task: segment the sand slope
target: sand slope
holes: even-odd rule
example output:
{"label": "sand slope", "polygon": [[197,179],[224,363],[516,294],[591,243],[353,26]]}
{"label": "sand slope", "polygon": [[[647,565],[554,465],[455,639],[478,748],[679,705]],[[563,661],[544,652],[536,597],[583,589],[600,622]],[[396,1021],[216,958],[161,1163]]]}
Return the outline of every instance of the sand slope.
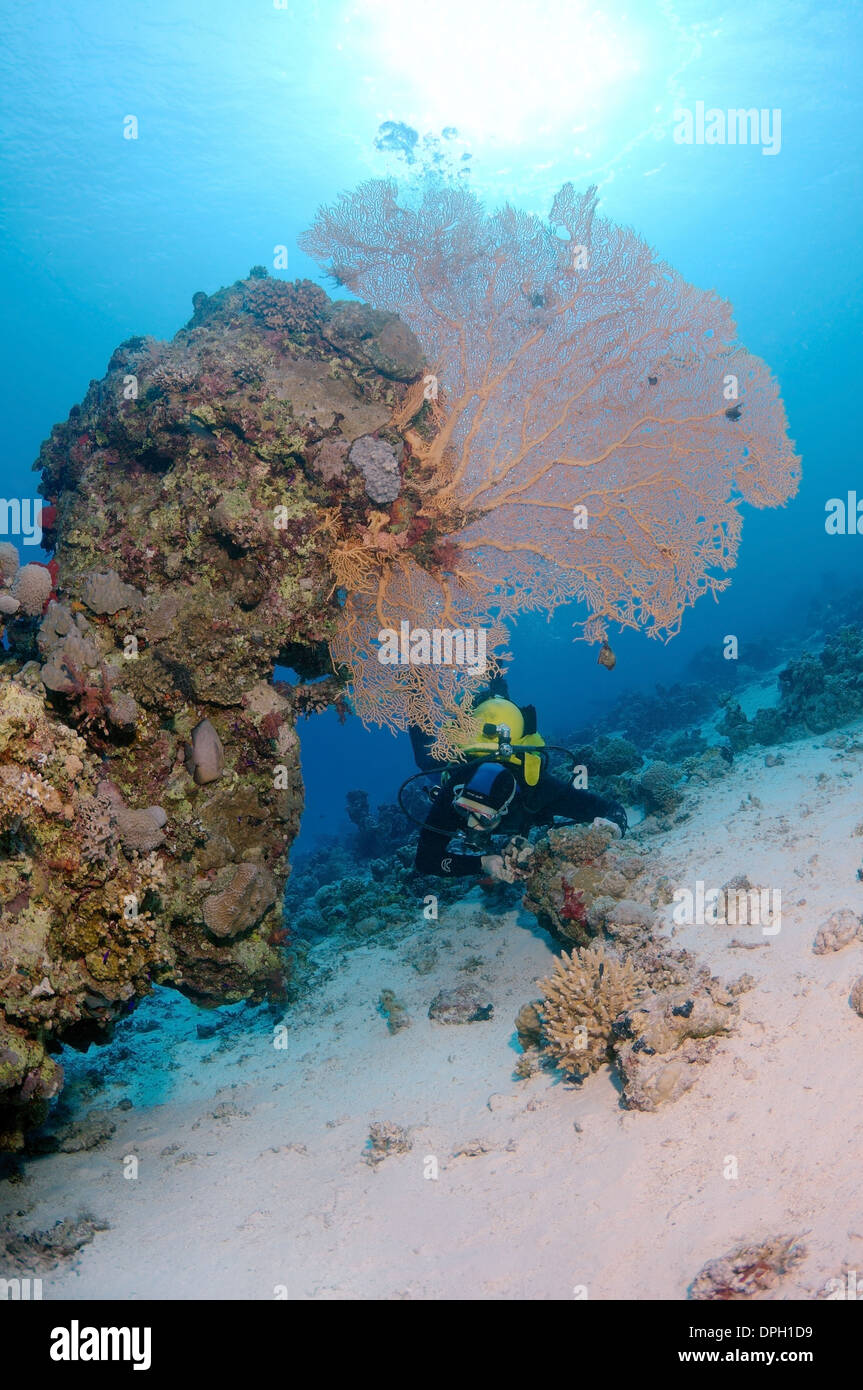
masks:
{"label": "sand slope", "polygon": [[[318,948],[324,977],[302,1005],[288,1011],[289,1047],[277,1051],[267,1014],[199,1041],[195,1024],[212,1018],[175,999],[150,1006],[159,1029],[123,1032],[131,1083],[115,1072],[95,1102],[103,1108],[128,1095],[134,1107],[110,1112],[117,1131],[100,1149],[45,1157],[30,1164],[28,1182],[5,1188],[0,1203],[22,1229],[34,1231],[86,1208],[111,1223],[70,1265],[43,1275],[45,1298],[253,1298],[433,1298],[568,1299],[581,1287],[591,1299],[681,1299],[700,1266],[739,1243],[779,1232],[804,1234],[809,1256],[772,1296],[811,1299],[846,1267],[863,1270],[863,1199],[861,1193],[863,1022],[848,1005],[849,986],[863,971],[863,943],[823,957],[810,950],[817,927],[834,908],[863,908],[860,882],[863,745],[838,749],[818,738],[784,748],[784,765],[766,768],[762,751],[738,759],[726,780],[692,792],[690,819],[648,842],[676,885],[721,884],[738,873],[782,891],[782,931],[768,938],[756,927],[677,927],[674,938],[728,980],[748,970],[757,982],[741,999],[741,1020],[686,1097],[656,1114],[626,1112],[607,1067],[576,1089],[546,1074],[515,1082],[514,1014],[552,963],[552,945],[527,914],[513,912],[484,926],[481,890],[433,924],[424,921],[418,901],[414,936],[340,953],[331,943]],[[432,1023],[426,1013],[436,990],[467,981],[485,990],[495,1006],[493,1019],[460,1027]],[[413,1148],[370,1167],[362,1154],[373,1120],[408,1127]],[[376,1006],[381,988],[392,988],[409,1009],[412,1026],[391,1036]],[[435,946],[435,966],[421,975],[409,960]],[[125,1155],[140,1159],[137,1180],[122,1176]],[[730,1155],[737,1159],[738,1178],[725,1178]],[[758,948],[729,948],[733,938]]]}

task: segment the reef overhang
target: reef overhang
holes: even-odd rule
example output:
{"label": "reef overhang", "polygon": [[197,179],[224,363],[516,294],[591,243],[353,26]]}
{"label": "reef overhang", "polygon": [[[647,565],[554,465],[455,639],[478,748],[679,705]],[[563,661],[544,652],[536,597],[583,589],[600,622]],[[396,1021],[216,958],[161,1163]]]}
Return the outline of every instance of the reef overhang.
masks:
{"label": "reef overhang", "polygon": [[[366,533],[371,515],[400,493],[404,443],[390,420],[424,366],[418,343],[396,316],[353,301],[333,301],[312,282],[279,282],[258,267],[244,280],[211,296],[195,295],[193,319],[170,343],[134,337],[115,350],[106,372],[44,444],[38,461],[51,566],[19,565],[13,546],[3,547],[3,615],[9,642],[0,675],[0,1148],[18,1149],[63,1082],[55,1056],[63,1042],[83,1046],[107,1037],[114,1025],[155,982],[175,987],[204,1005],[279,997],[288,961],[281,900],[303,804],[296,718],[345,699],[343,673],[334,672],[327,652],[342,610],[331,555],[337,535]],[[295,687],[272,682],[276,665],[290,665],[300,678]]]}

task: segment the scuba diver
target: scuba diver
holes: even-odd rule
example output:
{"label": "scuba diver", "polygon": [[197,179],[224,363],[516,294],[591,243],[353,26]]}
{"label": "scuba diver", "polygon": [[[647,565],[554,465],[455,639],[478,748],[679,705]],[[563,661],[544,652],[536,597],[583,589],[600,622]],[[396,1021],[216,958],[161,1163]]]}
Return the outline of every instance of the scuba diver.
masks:
{"label": "scuba diver", "polygon": [[[533,826],[551,826],[557,816],[571,823],[588,823],[597,819],[613,825],[620,836],[627,830],[625,807],[581,789],[547,772],[549,747],[538,733],[534,706],[519,707],[508,699],[494,694],[478,703],[474,711],[482,733],[463,749],[467,762],[448,765],[441,774],[439,786],[432,788],[432,806],[422,826],[414,865],[419,873],[455,877],[477,875],[512,883],[521,875],[518,866],[518,844]],[[415,727],[409,733],[421,776],[442,770],[429,755],[430,737]],[[511,842],[501,851],[495,847],[492,836],[502,836]]]}

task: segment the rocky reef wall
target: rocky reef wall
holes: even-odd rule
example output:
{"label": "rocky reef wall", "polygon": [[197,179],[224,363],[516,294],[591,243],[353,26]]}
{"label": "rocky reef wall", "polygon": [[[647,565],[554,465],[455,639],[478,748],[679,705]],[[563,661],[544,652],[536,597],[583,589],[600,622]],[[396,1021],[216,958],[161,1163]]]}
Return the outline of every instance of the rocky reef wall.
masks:
{"label": "rocky reef wall", "polygon": [[[3,547],[0,605],[9,640],[0,681],[0,1147],[20,1148],[26,1126],[38,1121],[63,1080],[54,1055],[63,1041],[88,1046],[156,983],[173,986],[205,1005],[278,996],[284,985],[286,935],[281,913],[289,850],[304,804],[295,719],[344,699],[343,682],[327,656],[342,604],[329,561],[334,534],[362,533],[374,508],[399,493],[404,446],[389,421],[423,366],[418,344],[397,318],[360,304],[332,302],[318,286],[271,280],[257,267],[244,282],[194,301],[194,317],[170,344],[137,337],[122,344],[66,422],[55,427],[40,454],[46,545],[55,549],[51,566],[20,565],[12,546]],[[273,686],[276,664],[294,669],[299,684]]]}

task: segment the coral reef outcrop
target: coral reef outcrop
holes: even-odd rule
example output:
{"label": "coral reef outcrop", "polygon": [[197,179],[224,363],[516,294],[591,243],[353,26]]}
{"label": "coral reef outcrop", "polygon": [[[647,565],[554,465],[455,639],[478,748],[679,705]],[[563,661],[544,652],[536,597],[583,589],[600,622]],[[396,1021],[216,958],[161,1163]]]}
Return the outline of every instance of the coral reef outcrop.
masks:
{"label": "coral reef outcrop", "polygon": [[553,975],[539,982],[543,997],[521,1007],[515,1025],[524,1053],[515,1070],[519,1076],[528,1077],[537,1065],[550,1062],[578,1081],[609,1061],[620,1077],[626,1106],[649,1111],[675,1100],[696,1082],[699,1066],[710,1059],[719,1036],[729,1031],[737,1009],[736,998],[750,983],[744,979],[728,989],[687,951],[674,950],[656,932],[657,908],[667,900],[662,876],[640,851],[615,839],[605,824],[554,828],[536,847],[523,903],[555,937],[576,946],[556,960]]}
{"label": "coral reef outcrop", "polygon": [[[423,365],[417,341],[395,315],[354,304],[337,304],[310,282],[275,282],[261,268],[213,296],[195,295],[193,319],[169,344],[138,336],[123,343],[65,423],[56,426],[40,452],[46,545],[55,547],[50,565],[20,565],[13,546],[0,551],[4,624],[9,644],[1,693],[0,801],[6,807],[0,865],[2,908],[0,1119],[8,1145],[20,1144],[25,1109],[37,1121],[61,1078],[53,1055],[62,1041],[97,1037],[155,981],[176,987],[203,1005],[268,998],[284,989],[286,852],[297,832],[303,797],[295,722],[299,716],[344,700],[344,673],[334,673],[327,649],[340,622],[345,597],[332,563],[336,537],[361,549],[371,526],[381,530],[384,495],[402,493],[402,544],[408,543],[411,484],[401,476],[404,442],[391,420]],[[297,685],[272,684],[277,663],[297,673]],[[325,474],[323,456],[345,461],[344,475]],[[123,915],[125,898],[137,900],[137,916]],[[435,542],[424,528],[425,555]]]}
{"label": "coral reef outcrop", "polygon": [[34,678],[31,686],[0,671],[0,1150],[20,1148],[26,1127],[40,1121],[63,1082],[56,1056],[61,1041],[80,1047],[109,1036],[113,1024],[157,981],[170,978],[173,952],[161,915],[168,881],[167,860],[158,853],[153,834],[130,845],[123,824],[142,815],[158,830],[149,813],[127,806],[117,788],[104,780],[104,767],[79,734],[62,722],[46,704],[47,692]]}
{"label": "coral reef outcrop", "polygon": [[[587,945],[600,933],[609,916],[620,916],[617,906],[621,900],[631,899],[634,884],[645,871],[645,858],[631,843],[616,840],[614,828],[606,824],[565,826],[552,829],[538,844],[531,860],[523,906],[536,915],[541,925],[563,942],[580,946]],[[645,912],[644,904],[637,907],[638,916]]]}

